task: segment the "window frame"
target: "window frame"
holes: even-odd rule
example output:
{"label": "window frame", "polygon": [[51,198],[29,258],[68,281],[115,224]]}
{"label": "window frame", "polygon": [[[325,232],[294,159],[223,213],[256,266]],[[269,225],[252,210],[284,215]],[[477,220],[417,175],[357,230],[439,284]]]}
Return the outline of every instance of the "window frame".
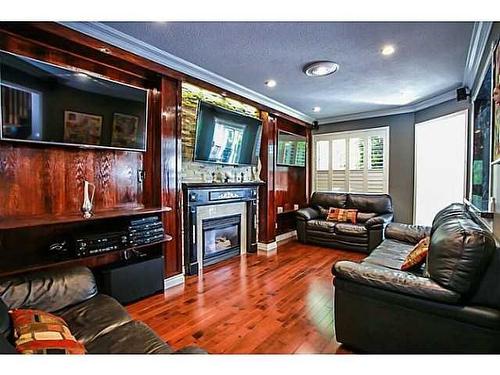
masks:
{"label": "window frame", "polygon": [[[346,148],[345,157],[346,166],[344,170],[336,170],[339,171],[345,171],[346,178],[344,191],[349,192],[370,194],[366,192],[367,174],[369,171],[369,161],[367,158],[369,146],[368,145],[370,136],[382,136],[384,140],[384,164],[382,170],[384,173],[384,183],[383,193],[389,193],[390,155],[390,126],[377,127],[355,130],[312,134],[312,159],[313,163],[312,168],[312,192],[319,191],[316,186],[317,158],[317,141],[329,141],[328,178],[330,188],[328,191],[333,191],[332,183],[333,173],[333,140],[338,139],[345,139]],[[353,191],[349,190],[350,160],[349,154],[350,150],[350,138],[362,138],[365,142],[365,158],[363,172],[365,176],[364,180],[365,188],[363,192]]]}

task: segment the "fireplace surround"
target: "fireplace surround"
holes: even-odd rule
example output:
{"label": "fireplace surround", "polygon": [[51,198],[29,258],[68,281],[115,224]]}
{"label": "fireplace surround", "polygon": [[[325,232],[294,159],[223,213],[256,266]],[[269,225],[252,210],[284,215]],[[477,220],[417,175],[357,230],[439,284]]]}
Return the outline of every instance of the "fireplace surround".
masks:
{"label": "fireplace surround", "polygon": [[184,259],[185,273],[190,276],[202,272],[203,267],[248,252],[257,252],[256,228],[257,220],[256,214],[257,206],[257,190],[260,182],[248,182],[244,183],[183,183],[184,213]]}

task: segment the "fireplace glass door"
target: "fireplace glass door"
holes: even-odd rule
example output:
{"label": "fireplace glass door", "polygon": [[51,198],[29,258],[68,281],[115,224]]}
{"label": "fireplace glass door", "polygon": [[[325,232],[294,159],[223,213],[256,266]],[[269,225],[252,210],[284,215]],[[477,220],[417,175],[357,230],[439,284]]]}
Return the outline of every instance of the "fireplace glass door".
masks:
{"label": "fireplace glass door", "polygon": [[232,216],[228,216],[203,220],[203,255],[205,263],[225,259],[231,256],[239,254],[240,251],[241,215],[234,215]]}

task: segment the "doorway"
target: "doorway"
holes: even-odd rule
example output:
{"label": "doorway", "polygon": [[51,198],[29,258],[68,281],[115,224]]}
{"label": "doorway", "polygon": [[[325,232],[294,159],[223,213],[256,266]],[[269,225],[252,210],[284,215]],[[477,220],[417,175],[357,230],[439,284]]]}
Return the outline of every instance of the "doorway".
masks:
{"label": "doorway", "polygon": [[463,202],[465,194],[466,157],[468,112],[466,110],[427,121],[415,124],[414,198],[414,224],[431,225],[435,214],[450,203]]}

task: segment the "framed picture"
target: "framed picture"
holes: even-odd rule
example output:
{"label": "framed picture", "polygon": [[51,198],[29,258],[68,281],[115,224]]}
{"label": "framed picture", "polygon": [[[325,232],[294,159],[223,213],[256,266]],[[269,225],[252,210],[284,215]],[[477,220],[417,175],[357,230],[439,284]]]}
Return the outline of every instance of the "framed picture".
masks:
{"label": "framed picture", "polygon": [[68,143],[91,144],[97,145],[100,144],[102,129],[102,116],[95,115],[70,111],[64,111],[64,141]]}
{"label": "framed picture", "polygon": [[[500,105],[496,104],[493,102],[492,106],[493,112],[493,133],[494,137],[493,142],[493,163],[497,163],[500,162]],[[496,45],[493,51],[493,89],[499,85],[500,81],[500,41],[497,41]]]}
{"label": "framed picture", "polygon": [[112,138],[111,143],[112,146],[123,147],[133,147],[137,145],[138,140],[137,140],[139,121],[139,117],[120,113],[114,113],[113,118]]}

